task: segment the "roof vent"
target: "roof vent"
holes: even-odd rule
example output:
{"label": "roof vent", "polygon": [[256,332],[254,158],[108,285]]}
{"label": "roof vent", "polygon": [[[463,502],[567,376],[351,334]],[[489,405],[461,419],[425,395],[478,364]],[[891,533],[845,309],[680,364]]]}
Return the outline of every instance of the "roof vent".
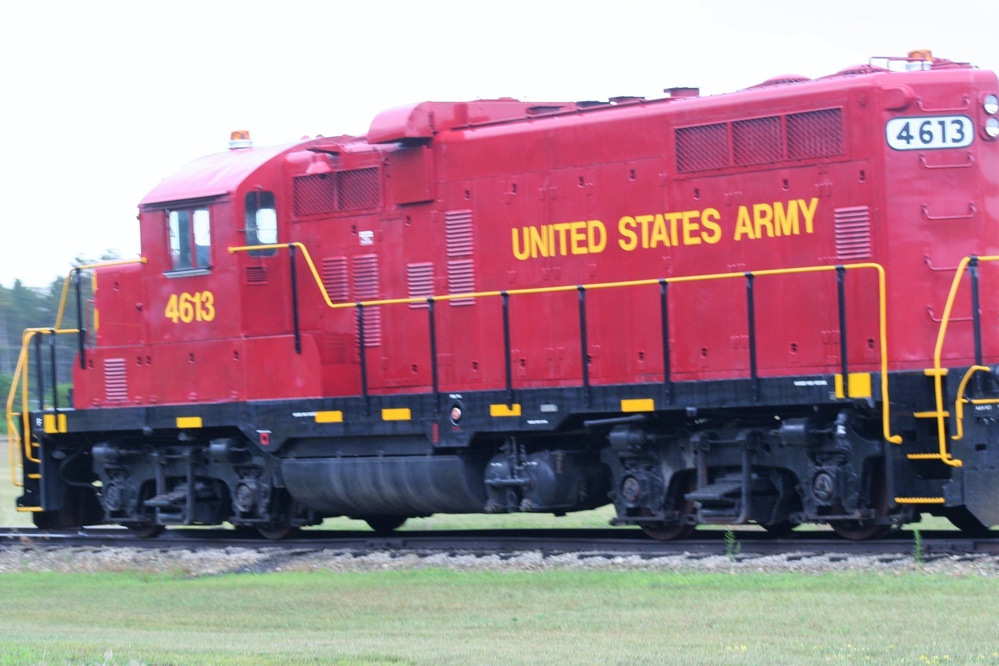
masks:
{"label": "roof vent", "polygon": [[620,105],[640,102],[644,101],[645,97],[635,96],[617,96],[608,98],[610,103],[616,105]]}
{"label": "roof vent", "polygon": [[665,88],[663,92],[667,93],[670,98],[680,98],[699,97],[699,88],[693,87],[671,87],[669,88]]}

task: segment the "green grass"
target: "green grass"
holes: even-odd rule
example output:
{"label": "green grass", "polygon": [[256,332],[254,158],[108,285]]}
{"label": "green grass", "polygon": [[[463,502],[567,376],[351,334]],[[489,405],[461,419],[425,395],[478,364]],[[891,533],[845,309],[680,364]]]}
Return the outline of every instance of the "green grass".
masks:
{"label": "green grass", "polygon": [[7,574],[0,577],[0,664],[188,664],[320,663],[325,664],[610,664],[913,663],[999,663],[993,618],[999,615],[999,580],[994,578],[948,577],[920,574],[690,574],[634,572],[588,572],[506,573],[421,570],[374,573],[290,573],[235,575],[193,579],[181,575],[98,574]]}

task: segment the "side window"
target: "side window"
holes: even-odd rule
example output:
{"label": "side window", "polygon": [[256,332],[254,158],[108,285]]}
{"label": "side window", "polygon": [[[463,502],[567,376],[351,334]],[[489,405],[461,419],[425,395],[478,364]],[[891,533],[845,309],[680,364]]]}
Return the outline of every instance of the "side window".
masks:
{"label": "side window", "polygon": [[208,269],[211,264],[211,235],[209,210],[204,208],[168,210],[168,227],[172,270]]}
{"label": "side window", "polygon": [[[247,192],[245,199],[245,221],[246,245],[267,245],[277,243],[277,220],[274,196],[272,192],[260,191]],[[275,248],[260,250],[253,250],[248,253],[252,256],[273,256],[276,252]]]}

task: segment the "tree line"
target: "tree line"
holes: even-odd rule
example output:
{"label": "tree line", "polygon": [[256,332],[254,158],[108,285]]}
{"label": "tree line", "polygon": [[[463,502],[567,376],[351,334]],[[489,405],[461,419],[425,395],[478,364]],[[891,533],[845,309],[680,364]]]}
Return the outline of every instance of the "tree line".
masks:
{"label": "tree line", "polygon": [[[44,288],[29,287],[17,279],[10,288],[0,285],[0,397],[6,403],[22,344],[22,334],[26,328],[51,328],[55,324],[66,278],[57,278]],[[75,335],[57,335],[55,378],[62,387],[61,393],[64,397],[71,379],[78,341]],[[63,315],[62,328],[77,328],[78,319],[75,292],[71,284]],[[80,277],[82,290],[85,328],[89,328],[92,317],[89,305],[91,294],[89,275],[84,271]],[[43,340],[44,351],[42,355],[43,369],[48,386],[47,393],[51,392],[51,356],[48,345],[48,335]],[[37,374],[36,358],[32,353],[29,371],[31,375]],[[67,405],[63,396],[59,404]]]}

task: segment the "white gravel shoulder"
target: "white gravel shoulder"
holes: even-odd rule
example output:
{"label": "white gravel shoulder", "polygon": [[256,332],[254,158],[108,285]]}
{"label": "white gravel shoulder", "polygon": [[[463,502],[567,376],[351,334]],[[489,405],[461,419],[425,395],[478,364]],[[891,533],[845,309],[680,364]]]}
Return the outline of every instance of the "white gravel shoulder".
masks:
{"label": "white gravel shoulder", "polygon": [[460,571],[642,571],[728,573],[805,573],[856,572],[900,574],[916,571],[943,575],[999,577],[999,558],[991,555],[935,556],[919,563],[910,556],[862,556],[827,554],[790,553],[766,556],[738,556],[687,554],[655,557],[578,554],[547,555],[539,551],[525,551],[510,555],[428,554],[400,551],[388,551],[358,554],[334,550],[311,550],[270,547],[185,550],[181,549],[34,546],[21,543],[0,544],[0,573],[45,571],[71,573],[115,572],[158,573],[195,577],[239,573],[294,572],[365,572],[430,568]]}

